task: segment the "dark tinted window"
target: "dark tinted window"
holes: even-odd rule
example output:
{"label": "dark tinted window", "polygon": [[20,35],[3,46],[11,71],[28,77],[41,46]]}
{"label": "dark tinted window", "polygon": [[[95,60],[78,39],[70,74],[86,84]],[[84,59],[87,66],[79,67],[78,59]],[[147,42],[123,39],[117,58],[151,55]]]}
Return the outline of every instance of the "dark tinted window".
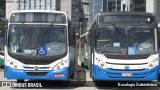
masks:
{"label": "dark tinted window", "polygon": [[107,15],[100,15],[99,18],[99,23],[113,22],[117,22],[115,21],[122,22],[120,21],[125,22],[140,22],[153,23],[154,21],[154,17],[153,16],[149,16],[137,15],[129,15],[131,16],[123,15],[124,16],[120,15],[119,16],[117,15],[112,16],[114,15],[111,16]]}
{"label": "dark tinted window", "polygon": [[11,15],[10,20],[11,23],[54,23],[65,24],[66,22],[66,18],[64,14],[60,13],[44,13],[36,12],[32,13],[28,12],[30,13],[15,13]]}

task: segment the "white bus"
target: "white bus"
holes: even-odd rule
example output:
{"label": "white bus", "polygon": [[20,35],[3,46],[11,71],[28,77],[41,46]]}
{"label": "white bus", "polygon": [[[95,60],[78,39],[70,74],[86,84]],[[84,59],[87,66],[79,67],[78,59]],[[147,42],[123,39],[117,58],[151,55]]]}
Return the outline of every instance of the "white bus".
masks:
{"label": "white bus", "polygon": [[87,46],[90,72],[92,77],[96,84],[99,84],[95,81],[103,80],[110,81],[122,81],[120,80],[129,81],[145,81],[158,80],[159,71],[159,62],[158,55],[159,51],[158,40],[158,35],[157,24],[155,16],[151,13],[135,12],[106,12],[108,13],[102,12],[104,13],[99,13],[95,19],[90,29],[88,36],[88,42]]}
{"label": "white bus", "polygon": [[71,76],[73,76],[74,71],[75,55],[75,38],[74,31],[70,30],[69,27],[69,21],[65,12],[59,11],[37,10],[27,10],[23,11],[15,11],[11,13],[8,23],[7,39],[5,49],[5,59],[4,74],[5,78],[10,79],[15,79],[22,82],[26,79],[39,80],[57,80],[68,81]]}

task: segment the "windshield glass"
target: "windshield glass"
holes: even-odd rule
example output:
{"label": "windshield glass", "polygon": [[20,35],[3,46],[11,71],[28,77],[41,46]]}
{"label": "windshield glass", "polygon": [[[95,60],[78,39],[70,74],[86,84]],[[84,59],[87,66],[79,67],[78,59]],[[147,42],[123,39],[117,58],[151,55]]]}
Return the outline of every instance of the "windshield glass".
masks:
{"label": "windshield glass", "polygon": [[155,49],[154,42],[155,44],[154,37],[155,39],[154,32],[154,28],[145,26],[109,26],[105,27],[98,27],[97,31],[96,32],[96,51],[100,53],[104,53],[118,55],[143,55],[155,53]]}
{"label": "windshield glass", "polygon": [[65,53],[67,49],[66,48],[66,26],[62,26],[48,25],[26,25],[23,24],[19,25],[10,25],[9,36],[9,44],[8,42],[9,48],[9,52],[13,54],[26,55],[39,56],[43,55],[48,56],[61,55]]}

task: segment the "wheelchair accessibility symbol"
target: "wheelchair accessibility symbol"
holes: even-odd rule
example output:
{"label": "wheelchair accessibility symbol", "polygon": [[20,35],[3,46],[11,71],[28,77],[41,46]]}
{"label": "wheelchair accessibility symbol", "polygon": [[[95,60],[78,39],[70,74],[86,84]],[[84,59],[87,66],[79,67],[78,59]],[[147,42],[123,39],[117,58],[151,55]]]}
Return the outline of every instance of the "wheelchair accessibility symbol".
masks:
{"label": "wheelchair accessibility symbol", "polygon": [[136,49],[133,47],[128,47],[128,55],[135,55]]}
{"label": "wheelchair accessibility symbol", "polygon": [[42,47],[38,48],[38,54],[41,55],[46,55],[47,53],[47,51],[45,47]]}

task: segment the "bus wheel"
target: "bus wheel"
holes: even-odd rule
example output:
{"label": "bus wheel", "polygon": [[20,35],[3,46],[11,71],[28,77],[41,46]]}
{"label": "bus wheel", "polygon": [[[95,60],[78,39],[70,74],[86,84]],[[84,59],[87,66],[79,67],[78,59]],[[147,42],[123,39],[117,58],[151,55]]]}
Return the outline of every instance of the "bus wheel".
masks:
{"label": "bus wheel", "polygon": [[101,87],[102,83],[102,81],[96,80],[94,80],[95,86],[100,87]]}
{"label": "bus wheel", "polygon": [[4,65],[2,65],[1,64],[0,69],[4,69]]}
{"label": "bus wheel", "polygon": [[24,79],[17,79],[17,83],[24,83]]}
{"label": "bus wheel", "polygon": [[96,86],[98,87],[101,86],[101,82],[103,81],[97,80],[96,80],[93,78],[92,78],[95,85]]}

